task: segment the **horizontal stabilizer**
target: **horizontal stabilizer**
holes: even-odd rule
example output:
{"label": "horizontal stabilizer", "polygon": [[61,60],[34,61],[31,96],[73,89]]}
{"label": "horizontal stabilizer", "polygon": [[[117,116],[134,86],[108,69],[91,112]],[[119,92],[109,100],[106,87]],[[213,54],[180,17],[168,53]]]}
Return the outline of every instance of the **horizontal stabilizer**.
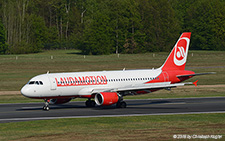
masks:
{"label": "horizontal stabilizer", "polygon": [[198,80],[197,79],[196,81],[192,83],[196,86],[197,86],[197,84]]}
{"label": "horizontal stabilizer", "polygon": [[205,73],[198,73],[185,75],[177,75],[178,79],[180,77],[187,77],[192,76],[205,75],[212,74],[216,74],[216,72],[209,72]]}

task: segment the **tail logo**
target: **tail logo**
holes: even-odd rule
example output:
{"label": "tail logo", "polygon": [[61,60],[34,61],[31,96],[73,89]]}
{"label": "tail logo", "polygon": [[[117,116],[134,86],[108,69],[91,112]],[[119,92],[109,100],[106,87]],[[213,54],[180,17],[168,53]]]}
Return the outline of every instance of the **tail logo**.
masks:
{"label": "tail logo", "polygon": [[178,47],[178,50],[176,54],[176,59],[178,60],[182,60],[185,56],[186,54],[183,47],[181,46],[182,47]]}
{"label": "tail logo", "polygon": [[175,46],[174,58],[174,62],[177,66],[181,66],[185,64],[186,63],[187,53],[189,45],[190,39],[185,37],[181,38],[180,38]]}

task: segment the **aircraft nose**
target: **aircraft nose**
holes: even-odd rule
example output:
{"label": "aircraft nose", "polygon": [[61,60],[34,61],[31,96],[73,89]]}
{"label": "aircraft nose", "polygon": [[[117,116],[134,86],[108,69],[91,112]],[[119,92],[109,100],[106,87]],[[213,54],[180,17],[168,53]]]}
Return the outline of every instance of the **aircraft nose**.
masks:
{"label": "aircraft nose", "polygon": [[32,95],[32,91],[26,84],[21,90],[21,94],[27,97],[30,97]]}

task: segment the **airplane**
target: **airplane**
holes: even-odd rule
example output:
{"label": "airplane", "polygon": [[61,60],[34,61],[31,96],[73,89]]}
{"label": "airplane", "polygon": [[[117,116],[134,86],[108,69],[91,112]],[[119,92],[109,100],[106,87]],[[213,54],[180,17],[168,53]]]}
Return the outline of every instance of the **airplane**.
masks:
{"label": "airplane", "polygon": [[185,69],[189,46],[190,42],[191,32],[185,32],[181,34],[181,35],[172,50],[168,57],[162,66],[156,69],[123,70],[111,71],[78,72],[60,73],[51,73],[43,74],[33,77],[21,90],[21,94],[29,98],[44,99],[45,103],[44,102],[43,110],[49,110],[49,104],[63,104],[68,102],[75,98],[86,98],[88,99],[85,103],[87,107],[104,106],[116,104],[116,108],[126,108],[127,104],[123,99],[124,96],[131,95],[137,95],[149,93],[163,89],[169,90],[172,88],[179,86],[183,86],[187,84],[194,84],[196,87],[198,81],[192,82],[180,83],[188,79],[198,75],[213,74],[213,72],[205,73],[196,73]]}

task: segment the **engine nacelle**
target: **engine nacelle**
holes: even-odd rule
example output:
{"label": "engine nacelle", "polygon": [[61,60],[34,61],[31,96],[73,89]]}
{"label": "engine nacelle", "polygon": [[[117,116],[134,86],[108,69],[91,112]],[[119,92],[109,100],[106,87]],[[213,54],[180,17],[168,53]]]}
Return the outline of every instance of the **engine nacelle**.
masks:
{"label": "engine nacelle", "polygon": [[105,105],[110,105],[114,104],[118,102],[119,98],[116,92],[99,92],[101,93],[97,93],[95,96],[95,100],[96,104],[100,106],[100,105],[107,106]]}
{"label": "engine nacelle", "polygon": [[50,99],[50,104],[63,104],[68,102],[71,101],[72,98],[65,98],[63,99]]}

